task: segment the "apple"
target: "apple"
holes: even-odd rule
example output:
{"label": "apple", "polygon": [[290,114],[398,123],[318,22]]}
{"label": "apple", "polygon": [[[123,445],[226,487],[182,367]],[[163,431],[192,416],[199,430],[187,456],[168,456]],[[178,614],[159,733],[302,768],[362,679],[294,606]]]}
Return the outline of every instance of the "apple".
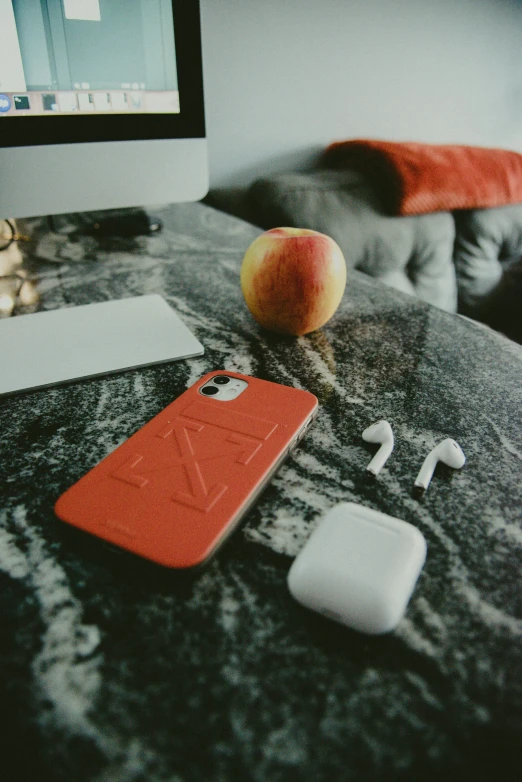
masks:
{"label": "apple", "polygon": [[240,278],[242,291],[247,305],[252,315],[261,326],[272,331],[299,336],[318,329],[331,318],[339,306],[346,284],[346,263],[341,249],[333,239],[322,233],[308,229],[282,227],[269,230],[260,235],[248,248],[243,259]]}

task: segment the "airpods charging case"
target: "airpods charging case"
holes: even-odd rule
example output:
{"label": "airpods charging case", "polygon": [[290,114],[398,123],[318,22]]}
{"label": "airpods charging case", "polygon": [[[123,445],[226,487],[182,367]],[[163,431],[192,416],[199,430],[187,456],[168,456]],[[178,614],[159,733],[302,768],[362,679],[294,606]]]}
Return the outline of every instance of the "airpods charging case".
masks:
{"label": "airpods charging case", "polygon": [[333,508],[325,515],[293,563],[288,575],[288,586],[293,597],[303,605],[351,628],[369,634],[381,634],[393,630],[403,616],[426,558],[426,542],[421,532],[409,523],[354,503],[343,503]]}

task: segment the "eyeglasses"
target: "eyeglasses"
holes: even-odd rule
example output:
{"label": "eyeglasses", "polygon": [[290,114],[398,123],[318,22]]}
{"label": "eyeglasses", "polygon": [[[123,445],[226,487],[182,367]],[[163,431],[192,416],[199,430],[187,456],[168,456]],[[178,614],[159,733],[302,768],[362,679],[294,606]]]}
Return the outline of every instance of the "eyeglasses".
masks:
{"label": "eyeglasses", "polygon": [[0,220],[0,251],[7,250],[15,241],[28,241],[29,237],[18,233],[13,221],[9,219]]}

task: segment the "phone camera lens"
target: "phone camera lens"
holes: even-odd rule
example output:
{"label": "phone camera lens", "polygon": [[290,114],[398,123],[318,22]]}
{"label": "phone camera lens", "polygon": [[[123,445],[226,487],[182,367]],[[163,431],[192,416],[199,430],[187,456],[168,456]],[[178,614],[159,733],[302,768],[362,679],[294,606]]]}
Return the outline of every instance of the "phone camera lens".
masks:
{"label": "phone camera lens", "polygon": [[218,376],[213,378],[213,382],[217,385],[224,385],[229,383],[230,382],[230,378],[226,376]]}
{"label": "phone camera lens", "polygon": [[205,395],[211,396],[216,394],[219,393],[219,389],[216,388],[212,386],[207,386],[201,389],[201,393]]}

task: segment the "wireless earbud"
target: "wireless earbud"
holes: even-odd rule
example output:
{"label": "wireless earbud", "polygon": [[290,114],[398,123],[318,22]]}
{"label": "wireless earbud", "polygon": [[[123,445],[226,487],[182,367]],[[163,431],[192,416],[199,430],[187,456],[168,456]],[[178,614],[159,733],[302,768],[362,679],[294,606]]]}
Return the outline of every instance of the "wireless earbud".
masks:
{"label": "wireless earbud", "polygon": [[380,420],[367,428],[363,431],[362,436],[365,441],[371,443],[379,443],[382,445],[366,468],[368,472],[375,476],[380,472],[393,450],[394,444],[394,438],[391,426],[387,420]]}
{"label": "wireless earbud", "polygon": [[428,455],[424,461],[417,477],[414,483],[415,487],[425,490],[428,488],[430,482],[437,464],[440,461],[455,469],[460,469],[465,464],[466,458],[461,448],[457,442],[451,438],[447,438],[438,444]]}

